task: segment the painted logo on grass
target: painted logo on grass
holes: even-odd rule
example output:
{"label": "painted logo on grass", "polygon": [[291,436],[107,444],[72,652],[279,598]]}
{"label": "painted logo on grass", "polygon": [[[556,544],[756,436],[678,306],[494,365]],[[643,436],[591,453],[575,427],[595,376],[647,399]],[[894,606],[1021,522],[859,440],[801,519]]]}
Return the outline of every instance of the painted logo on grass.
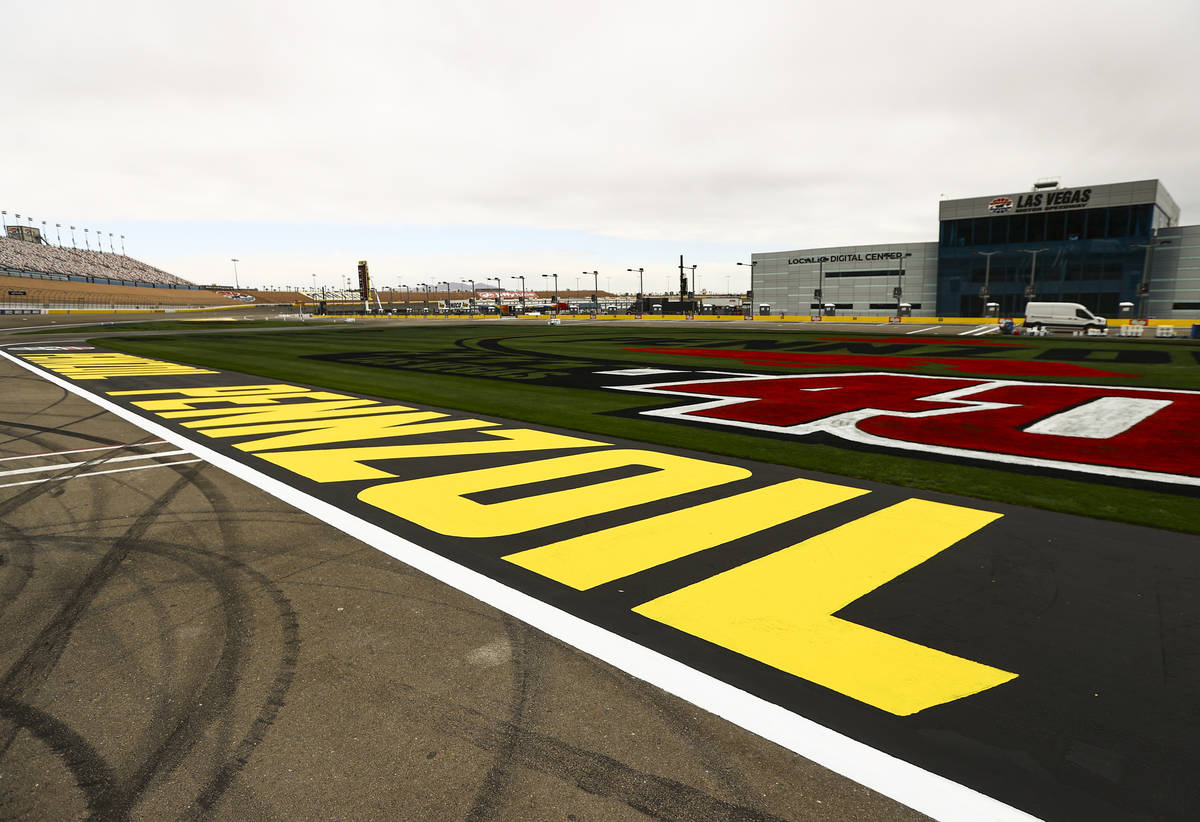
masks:
{"label": "painted logo on grass", "polygon": [[1194,391],[873,373],[754,376],[608,387],[620,390],[700,399],[678,407],[643,411],[643,415],[753,429],[794,437],[825,434],[866,445],[1020,465],[1200,487],[1200,440],[1194,435],[1200,424],[1200,392]]}

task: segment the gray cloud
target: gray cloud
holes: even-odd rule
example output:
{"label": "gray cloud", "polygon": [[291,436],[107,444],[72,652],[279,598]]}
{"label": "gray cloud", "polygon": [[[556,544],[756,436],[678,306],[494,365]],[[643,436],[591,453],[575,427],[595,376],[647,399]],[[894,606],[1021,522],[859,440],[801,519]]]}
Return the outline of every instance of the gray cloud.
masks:
{"label": "gray cloud", "polygon": [[938,195],[963,196],[1022,189],[1036,177],[1058,174],[1068,185],[1161,177],[1181,204],[1186,222],[1200,221],[1200,170],[1195,162],[1200,7],[1193,1],[1127,2],[883,3],[612,3],[214,2],[196,6],[116,0],[106,4],[64,2],[22,7],[3,59],[10,122],[4,134],[11,152],[2,187],[8,207],[106,220],[144,219],[499,224],[575,229],[616,236],[739,243],[759,248],[932,238]]}

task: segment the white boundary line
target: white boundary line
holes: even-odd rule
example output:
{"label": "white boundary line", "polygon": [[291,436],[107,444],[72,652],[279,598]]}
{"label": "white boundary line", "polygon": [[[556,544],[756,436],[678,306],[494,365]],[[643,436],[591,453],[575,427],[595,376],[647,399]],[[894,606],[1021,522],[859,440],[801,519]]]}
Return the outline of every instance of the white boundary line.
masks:
{"label": "white boundary line", "polygon": [[[199,458],[187,460],[182,460],[165,463],[158,463],[142,466],[138,466],[75,474],[63,477],[55,477],[21,481],[12,483],[0,484],[0,488],[19,486],[42,483],[64,481],[82,477],[142,470],[181,464],[200,462]],[[176,453],[186,453],[184,452],[172,452]]]}
{"label": "white boundary line", "polygon": [[[87,461],[80,462],[58,463],[10,470],[0,471],[0,477],[50,471],[80,467],[88,464]],[[107,465],[107,464],[149,459],[158,456],[171,456],[189,452],[183,450],[173,450],[110,458],[97,461],[95,465]]]}
{"label": "white boundary line", "polygon": [[124,448],[137,448],[164,443],[160,439],[138,443],[120,444],[54,452],[44,452],[4,457],[0,457],[0,462],[43,457],[68,455],[72,454],[106,450],[112,450]]}
{"label": "white boundary line", "polygon": [[411,566],[570,645],[854,781],[942,822],[1028,822],[1036,817],[820,725],[815,722],[507,586],[269,476],[110,401],[0,350],[1,356],[137,426],[180,447],[310,515]]}

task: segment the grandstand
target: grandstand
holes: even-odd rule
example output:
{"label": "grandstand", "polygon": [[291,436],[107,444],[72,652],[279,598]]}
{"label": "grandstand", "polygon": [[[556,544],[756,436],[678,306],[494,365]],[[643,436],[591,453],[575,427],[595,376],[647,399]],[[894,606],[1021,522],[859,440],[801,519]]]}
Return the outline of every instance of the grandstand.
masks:
{"label": "grandstand", "polygon": [[56,275],[60,277],[84,278],[88,281],[107,283],[144,283],[167,287],[198,288],[191,283],[177,276],[122,254],[65,248],[0,237],[0,273]]}
{"label": "grandstand", "polygon": [[144,286],[119,285],[44,275],[36,276],[8,276],[0,271],[0,313],[39,313],[44,310],[134,310],[176,306],[181,307],[246,306],[245,301],[206,290],[163,286],[148,288]]}

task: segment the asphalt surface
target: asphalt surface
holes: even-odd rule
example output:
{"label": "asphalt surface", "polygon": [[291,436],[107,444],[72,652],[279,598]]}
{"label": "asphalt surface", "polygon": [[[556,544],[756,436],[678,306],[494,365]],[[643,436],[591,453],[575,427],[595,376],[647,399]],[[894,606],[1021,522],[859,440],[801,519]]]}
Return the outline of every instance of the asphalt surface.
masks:
{"label": "asphalt surface", "polygon": [[[0,819],[759,819],[917,819],[920,814],[632,677],[389,557],[246,483],[4,360],[0,416]],[[716,599],[687,602],[709,577],[781,548],[755,536],[736,551],[679,560],[576,599],[560,585],[513,569],[517,537],[480,550],[363,505],[368,482],[326,494],[336,505],[603,626],[674,654],[688,664],[998,798],[1054,819],[1186,819],[1198,796],[1187,777],[1196,760],[1191,748],[1200,575],[1194,537],[990,504],[999,519],[933,562],[847,609],[847,618],[1016,673],[1014,681],[908,716],[888,717],[870,707],[632,618],[633,609],[722,645],[720,620],[708,635],[692,627]],[[856,482],[869,495],[810,522],[805,535],[906,500],[906,490]],[[255,378],[226,374],[117,379],[103,388],[248,384]],[[235,445],[204,440],[223,455],[240,455]],[[921,494],[956,506],[980,505],[962,498]],[[762,478],[787,481],[782,469],[761,467]],[[55,337],[8,338],[35,345]]]}
{"label": "asphalt surface", "polygon": [[0,573],[0,818],[7,820],[323,819],[368,820],[916,820],[921,815],[588,656],[406,566],[230,475],[183,453],[95,406],[6,361],[0,364]]}

